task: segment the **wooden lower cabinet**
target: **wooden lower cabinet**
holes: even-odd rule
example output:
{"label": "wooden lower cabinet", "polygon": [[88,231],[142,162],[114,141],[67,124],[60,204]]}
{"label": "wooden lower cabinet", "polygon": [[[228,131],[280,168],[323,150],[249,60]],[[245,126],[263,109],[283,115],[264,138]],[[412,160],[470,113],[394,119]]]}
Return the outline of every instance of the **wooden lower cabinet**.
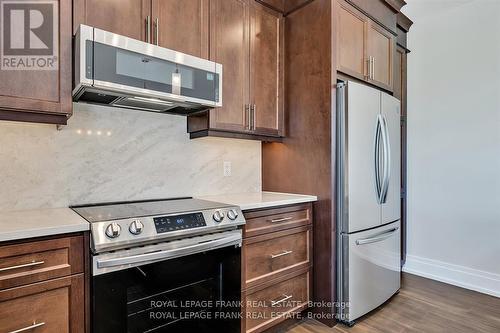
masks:
{"label": "wooden lower cabinet", "polygon": [[9,332],[63,333],[67,332],[76,333],[84,333],[86,317],[85,277],[86,237],[80,233],[74,235],[14,242],[0,245],[0,332],[4,333]]}
{"label": "wooden lower cabinet", "polygon": [[79,274],[71,276],[4,290],[0,292],[0,332],[21,332],[21,330],[40,333],[51,333],[55,332],[62,333],[84,333],[84,274]]}
{"label": "wooden lower cabinet", "polygon": [[291,317],[307,308],[311,299],[312,251],[312,204],[300,204],[296,205],[249,211],[244,212],[246,221],[242,251],[242,332],[262,332]]}

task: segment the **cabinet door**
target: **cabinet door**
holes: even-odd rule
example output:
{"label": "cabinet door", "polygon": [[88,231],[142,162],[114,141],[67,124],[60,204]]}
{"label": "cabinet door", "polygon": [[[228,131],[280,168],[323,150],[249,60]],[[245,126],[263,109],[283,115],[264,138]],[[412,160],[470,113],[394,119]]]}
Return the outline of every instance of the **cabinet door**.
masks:
{"label": "cabinet door", "polygon": [[371,22],[367,28],[367,55],[372,57],[372,74],[369,81],[385,89],[392,91],[393,85],[393,62],[395,50],[395,37],[381,27],[380,27],[375,23]]}
{"label": "cabinet door", "polygon": [[210,128],[240,132],[248,130],[248,113],[245,106],[248,105],[249,77],[249,6],[247,0],[210,0],[210,59],[223,65],[223,78],[222,107],[210,110]]}
{"label": "cabinet door", "polygon": [[[42,15],[50,15],[59,14],[53,17],[57,22],[58,31],[48,36],[37,35],[32,32],[28,35],[26,29],[23,51],[27,54],[20,54],[19,47],[12,57],[3,56],[2,60],[3,64],[11,64],[8,69],[0,68],[0,111],[0,119],[56,123],[65,124],[68,116],[72,111],[71,83],[72,71],[72,26],[71,22],[72,4],[71,0],[61,0],[56,2],[56,7],[46,8]],[[35,70],[32,65],[23,65],[19,66],[20,62],[8,59],[14,59],[17,54],[21,58],[33,57],[34,52],[44,52],[40,62],[34,63],[39,66]],[[43,46],[32,49],[30,47],[32,42],[39,43]],[[14,37],[18,42],[22,37]]]}
{"label": "cabinet door", "polygon": [[151,0],[74,0],[74,34],[78,28],[79,24],[84,24],[139,40],[147,41],[146,20],[150,14],[151,6]]}
{"label": "cabinet door", "polygon": [[153,43],[177,51],[204,58],[208,58],[208,47],[209,31],[208,12],[209,0],[152,0],[152,7],[153,33]]}
{"label": "cabinet door", "polygon": [[257,134],[279,136],[282,134],[283,122],[283,92],[282,88],[283,58],[283,18],[281,14],[274,11],[253,1],[251,8],[250,24],[250,100],[254,108],[251,119],[253,129]]}
{"label": "cabinet door", "polygon": [[80,274],[69,277],[61,278],[10,289],[0,291],[0,332],[34,332],[47,333],[51,332],[66,333],[82,333],[85,331],[84,308],[84,274]]}
{"label": "cabinet door", "polygon": [[354,77],[365,80],[367,71],[367,67],[365,51],[365,31],[367,23],[365,17],[354,8],[343,1],[339,1],[337,7],[337,46],[337,70]]}

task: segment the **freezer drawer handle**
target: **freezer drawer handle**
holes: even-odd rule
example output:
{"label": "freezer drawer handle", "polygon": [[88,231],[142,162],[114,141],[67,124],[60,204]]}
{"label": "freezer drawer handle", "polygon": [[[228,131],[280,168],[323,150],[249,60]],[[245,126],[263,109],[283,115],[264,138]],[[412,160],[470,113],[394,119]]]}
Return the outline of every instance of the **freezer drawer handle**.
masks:
{"label": "freezer drawer handle", "polygon": [[273,301],[271,302],[271,306],[273,307],[290,299],[294,296],[290,295],[287,295],[286,294],[282,295],[285,296],[279,300],[275,301]]}
{"label": "freezer drawer handle", "polygon": [[292,220],[292,217],[284,217],[286,218],[272,219],[269,221],[272,223],[278,223],[287,221]]}
{"label": "freezer drawer handle", "polygon": [[277,254],[273,254],[269,257],[271,257],[271,259],[273,259],[287,255],[291,254],[292,253],[294,252],[290,250],[286,250],[288,251],[285,251],[281,253]]}
{"label": "freezer drawer handle", "polygon": [[388,231],[374,237],[356,240],[356,244],[358,245],[362,245],[367,244],[378,242],[386,239],[390,237],[394,234],[395,234],[399,227],[398,227],[388,230]]}

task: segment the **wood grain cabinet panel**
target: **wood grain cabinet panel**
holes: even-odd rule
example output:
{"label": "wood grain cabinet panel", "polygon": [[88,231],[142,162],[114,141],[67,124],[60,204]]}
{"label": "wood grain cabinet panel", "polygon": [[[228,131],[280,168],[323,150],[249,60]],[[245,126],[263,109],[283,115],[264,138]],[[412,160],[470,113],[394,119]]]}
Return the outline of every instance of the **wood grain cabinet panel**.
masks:
{"label": "wood grain cabinet panel", "polygon": [[11,289],[0,291],[0,332],[21,332],[52,333],[56,332],[61,333],[84,333],[84,300],[83,295],[84,281],[83,274],[73,276],[56,279]]}
{"label": "wood grain cabinet panel", "polygon": [[223,102],[222,107],[211,110],[210,127],[216,129],[240,132],[245,132],[248,128],[248,117],[249,83],[248,79],[249,73],[249,5],[247,0],[211,0],[210,5],[210,59],[223,65],[223,90],[222,94]]}
{"label": "wood grain cabinet panel", "polygon": [[244,230],[244,237],[250,237],[263,234],[302,226],[307,225],[312,223],[311,206],[310,204],[305,204],[303,205],[295,205],[286,207],[282,207],[270,209],[253,211],[245,213],[246,223]]}
{"label": "wood grain cabinet panel", "polygon": [[166,48],[203,58],[208,58],[209,25],[208,14],[209,0],[152,0],[152,13],[153,43]]}
{"label": "wood grain cabinet panel", "polygon": [[366,73],[365,40],[365,31],[367,22],[365,17],[351,6],[343,2],[339,2],[337,9],[337,18],[338,22],[337,29],[337,38],[338,42],[337,53],[337,69],[347,74],[360,79],[365,79]]}
{"label": "wood grain cabinet panel", "polygon": [[286,319],[286,315],[295,312],[299,312],[307,307],[310,299],[310,294],[309,290],[310,280],[309,272],[305,272],[297,275],[261,290],[248,295],[246,295],[246,306],[245,310],[247,314],[244,325],[246,332],[262,332],[271,327]]}
{"label": "wood grain cabinet panel", "polygon": [[146,18],[151,15],[151,0],[74,0],[74,32],[75,34],[80,24],[84,24],[118,34],[142,41],[147,41]]}
{"label": "wood grain cabinet panel", "polygon": [[381,26],[352,5],[343,0],[337,0],[336,10],[337,14],[337,70],[352,77],[365,81],[389,91],[393,91],[393,65],[396,47],[396,38],[392,33]]}
{"label": "wood grain cabinet panel", "polygon": [[246,211],[244,213],[246,221],[243,234],[242,259],[242,296],[243,308],[242,332],[261,332],[274,326],[285,319],[285,315],[291,312],[299,312],[308,307],[308,302],[312,288],[310,277],[312,270],[312,203],[293,205]]}
{"label": "wood grain cabinet panel", "polygon": [[393,65],[395,49],[396,45],[394,36],[374,23],[370,23],[367,27],[367,54],[372,57],[372,71],[370,81],[375,84],[389,90],[393,90]]}
{"label": "wood grain cabinet panel", "polygon": [[13,287],[41,281],[53,278],[84,272],[83,253],[83,236],[74,236],[56,239],[2,246],[0,248],[0,290]]}
{"label": "wood grain cabinet panel", "polygon": [[282,75],[283,55],[281,43],[283,43],[284,37],[283,15],[257,3],[253,3],[251,7],[250,24],[250,57],[251,61],[250,72],[250,91],[251,95],[250,100],[253,107],[252,115],[253,129],[256,133],[266,135],[281,136],[283,131],[283,80]]}
{"label": "wood grain cabinet panel", "polygon": [[266,279],[271,279],[279,274],[302,267],[308,267],[310,264],[310,237],[311,239],[310,227],[303,227],[272,234],[251,238],[244,241],[245,249],[245,282],[247,287],[257,284]]}
{"label": "wood grain cabinet panel", "polygon": [[[55,58],[51,58],[55,66],[41,70],[30,69],[16,70],[0,69],[0,119],[7,120],[30,121],[46,123],[65,124],[72,111],[71,81],[72,75],[72,22],[71,18],[72,10],[72,0],[58,0],[54,13],[59,14],[55,18],[58,22],[54,40],[52,42]],[[7,58],[2,58],[3,62]]]}
{"label": "wood grain cabinet panel", "polygon": [[222,107],[188,116],[188,130],[192,138],[207,136],[236,137],[247,139],[272,140],[281,138],[284,134],[283,58],[284,37],[284,20],[283,15],[253,0],[211,0],[209,7],[210,34],[209,41],[210,47],[209,58],[223,65],[223,76]]}

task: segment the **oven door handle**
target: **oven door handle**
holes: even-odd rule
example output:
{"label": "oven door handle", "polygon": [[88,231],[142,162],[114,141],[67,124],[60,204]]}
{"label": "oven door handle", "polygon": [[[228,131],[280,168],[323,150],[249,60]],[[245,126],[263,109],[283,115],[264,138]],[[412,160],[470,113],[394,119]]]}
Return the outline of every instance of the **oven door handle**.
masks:
{"label": "oven door handle", "polygon": [[202,252],[216,249],[233,245],[241,245],[242,237],[241,239],[241,234],[237,233],[216,239],[189,245],[174,249],[164,250],[142,254],[116,258],[111,259],[97,260],[97,268],[107,268],[126,265],[136,265],[153,261],[176,258]]}

